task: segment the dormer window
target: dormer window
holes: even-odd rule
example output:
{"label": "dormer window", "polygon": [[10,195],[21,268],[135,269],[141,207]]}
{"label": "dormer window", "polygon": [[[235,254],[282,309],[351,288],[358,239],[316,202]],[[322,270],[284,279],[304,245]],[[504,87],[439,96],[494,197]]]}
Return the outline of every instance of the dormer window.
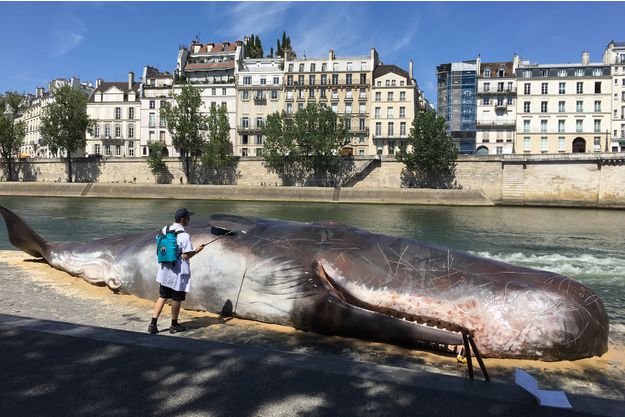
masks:
{"label": "dormer window", "polygon": [[486,69],[485,71],[484,69],[484,76],[485,78],[489,78],[491,75],[490,69]]}
{"label": "dormer window", "polygon": [[504,77],[505,75],[505,70],[503,69],[499,69],[497,74],[499,78],[500,77]]}

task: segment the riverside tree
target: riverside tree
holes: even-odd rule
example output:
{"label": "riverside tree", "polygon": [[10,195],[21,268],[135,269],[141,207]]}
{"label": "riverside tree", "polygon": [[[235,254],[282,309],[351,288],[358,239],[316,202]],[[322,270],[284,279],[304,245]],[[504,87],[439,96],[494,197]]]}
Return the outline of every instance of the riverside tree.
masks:
{"label": "riverside tree", "polygon": [[161,118],[167,123],[167,128],[171,135],[174,147],[178,149],[181,156],[181,160],[186,179],[188,183],[192,183],[192,172],[196,172],[198,165],[198,161],[205,144],[203,136],[207,126],[207,118],[200,111],[202,101],[200,91],[185,83],[182,87],[180,94],[174,94],[174,104],[168,103],[163,103],[160,110]]}
{"label": "riverside tree", "polygon": [[[453,140],[447,131],[445,119],[432,112],[419,112],[415,116],[406,146],[401,148],[397,154],[396,159],[406,165],[402,173],[402,181],[404,185],[425,188],[451,188],[454,183],[456,163],[458,152]],[[411,149],[407,150],[409,145]]]}
{"label": "riverside tree", "polygon": [[23,109],[24,97],[14,92],[7,92],[4,96],[0,96],[0,155],[5,169],[7,181],[15,181],[15,160],[19,153],[20,149],[23,144],[25,135],[25,122],[15,122]]}
{"label": "riverside tree", "polygon": [[166,164],[164,160],[165,153],[164,144],[160,141],[150,141],[148,144],[149,154],[148,158],[147,163],[152,173],[156,178],[158,183],[165,183],[170,175]]}
{"label": "riverside tree", "polygon": [[287,184],[293,184],[304,179],[316,184],[327,185],[332,184],[341,170],[342,158],[339,151],[349,143],[348,131],[342,119],[326,105],[314,103],[310,103],[293,115],[289,115],[284,112],[269,115],[261,133],[265,138],[263,157],[267,167],[280,175]]}
{"label": "riverside tree", "polygon": [[87,115],[87,96],[81,92],[73,89],[69,86],[63,86],[53,92],[53,102],[44,109],[40,130],[44,145],[48,147],[53,154],[65,155],[68,169],[67,181],[72,183],[72,154],[80,150],[84,150],[86,145],[86,132],[92,130],[93,122]]}
{"label": "riverside tree", "polygon": [[209,173],[209,177],[218,183],[231,182],[232,178],[232,164],[235,159],[230,138],[230,127],[226,106],[211,106],[210,112],[207,120],[208,140],[205,144],[202,156],[202,165]]}

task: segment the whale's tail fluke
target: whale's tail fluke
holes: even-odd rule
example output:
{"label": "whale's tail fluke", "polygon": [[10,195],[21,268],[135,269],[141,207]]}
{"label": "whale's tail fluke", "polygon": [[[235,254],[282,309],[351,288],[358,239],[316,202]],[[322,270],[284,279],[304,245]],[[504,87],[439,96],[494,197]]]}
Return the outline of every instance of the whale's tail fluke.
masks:
{"label": "whale's tail fluke", "polygon": [[30,255],[37,257],[44,257],[48,249],[49,243],[38,234],[18,216],[10,210],[0,205],[0,213],[4,218],[9,237],[9,241],[15,246]]}

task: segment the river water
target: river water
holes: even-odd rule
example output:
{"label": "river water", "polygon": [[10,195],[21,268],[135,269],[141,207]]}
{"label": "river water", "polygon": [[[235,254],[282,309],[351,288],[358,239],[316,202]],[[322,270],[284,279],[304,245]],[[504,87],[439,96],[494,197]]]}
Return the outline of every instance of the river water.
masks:
{"label": "river water", "polygon": [[[217,213],[260,216],[279,219],[302,221],[335,220],[374,232],[407,237],[460,249],[513,264],[552,271],[566,275],[586,284],[601,296],[607,309],[613,331],[625,334],[625,211],[563,208],[495,207],[462,207],[305,203],[159,200],[101,199],[15,197],[2,197],[0,204],[9,208],[21,216],[40,234],[48,240],[83,242],[108,235],[133,231],[158,230],[164,225],[171,222],[175,209],[186,206],[198,219]],[[16,249],[8,242],[5,224],[0,224],[0,250]]]}

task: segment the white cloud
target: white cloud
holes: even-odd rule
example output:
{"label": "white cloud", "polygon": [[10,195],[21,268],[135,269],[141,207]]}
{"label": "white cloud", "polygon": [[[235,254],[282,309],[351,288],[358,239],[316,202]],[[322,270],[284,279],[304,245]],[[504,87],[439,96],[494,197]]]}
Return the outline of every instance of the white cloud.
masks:
{"label": "white cloud", "polygon": [[64,30],[66,31],[57,31],[53,32],[54,44],[53,49],[53,53],[58,56],[62,56],[71,50],[75,48],[83,41],[84,37],[80,34]]}
{"label": "white cloud", "polygon": [[287,13],[295,4],[288,2],[242,2],[232,5],[226,2],[226,10],[222,12],[218,11],[214,13],[215,5],[211,5],[209,12],[211,17],[220,22],[220,28],[215,32],[224,36],[239,38],[249,34],[265,34],[270,31],[277,29],[283,28],[287,21]]}

